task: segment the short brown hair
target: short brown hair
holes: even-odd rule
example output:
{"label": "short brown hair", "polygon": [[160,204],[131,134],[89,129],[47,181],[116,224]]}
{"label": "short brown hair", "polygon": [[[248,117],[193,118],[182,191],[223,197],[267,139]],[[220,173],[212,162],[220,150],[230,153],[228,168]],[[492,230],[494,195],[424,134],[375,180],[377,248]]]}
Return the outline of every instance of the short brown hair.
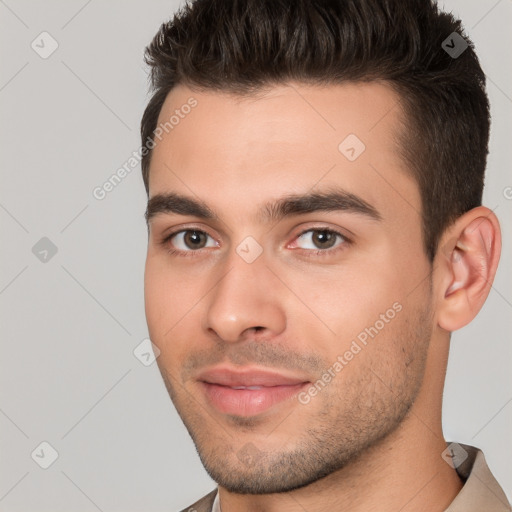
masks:
{"label": "short brown hair", "polygon": [[[399,95],[406,115],[407,127],[400,141],[401,152],[418,184],[422,201],[422,218],[425,250],[430,260],[434,259],[441,233],[461,214],[481,204],[488,147],[490,118],[485,79],[472,43],[463,32],[461,22],[448,13],[441,12],[433,0],[196,0],[187,4],[168,22],[163,24],[146,50],[145,59],[149,66],[153,94],[142,117],[141,130],[143,144],[152,138],[162,106],[169,92],[179,83],[200,90],[225,91],[240,95],[249,95],[265,87],[293,81],[320,85],[359,81],[383,80],[392,85]],[[149,193],[149,171],[151,156],[151,151],[142,158],[142,169],[145,186]],[[448,41],[448,49],[462,43],[464,51],[456,56],[443,48],[443,41]]]}

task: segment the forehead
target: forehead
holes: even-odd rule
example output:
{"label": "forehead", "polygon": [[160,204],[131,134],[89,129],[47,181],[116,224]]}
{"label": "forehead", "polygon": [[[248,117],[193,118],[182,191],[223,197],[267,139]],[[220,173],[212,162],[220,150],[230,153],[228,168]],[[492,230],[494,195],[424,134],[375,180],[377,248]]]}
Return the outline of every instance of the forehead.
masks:
{"label": "forehead", "polygon": [[375,205],[420,208],[419,192],[400,155],[398,139],[402,129],[402,113],[398,96],[387,83],[350,83],[320,87],[294,83],[273,87],[256,95],[244,97],[215,91],[196,91],[181,85],[171,91],[161,109],[158,126],[166,126],[153,152],[150,175],[150,196],[171,191],[208,198],[216,205],[234,202],[243,207],[278,196],[282,193],[300,193],[330,186],[340,186]]}

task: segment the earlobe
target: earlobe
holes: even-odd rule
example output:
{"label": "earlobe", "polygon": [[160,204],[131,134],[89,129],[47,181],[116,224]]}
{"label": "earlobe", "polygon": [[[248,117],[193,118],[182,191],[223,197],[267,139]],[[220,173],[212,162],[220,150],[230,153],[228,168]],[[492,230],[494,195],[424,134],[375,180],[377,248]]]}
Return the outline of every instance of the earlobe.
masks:
{"label": "earlobe", "polygon": [[488,295],[497,269],[501,248],[501,236],[498,220],[492,211],[484,207],[478,207],[468,212],[459,218],[444,236],[443,250],[438,255],[439,272],[438,319],[438,326],[450,332],[459,329],[469,323],[476,315],[483,305]]}

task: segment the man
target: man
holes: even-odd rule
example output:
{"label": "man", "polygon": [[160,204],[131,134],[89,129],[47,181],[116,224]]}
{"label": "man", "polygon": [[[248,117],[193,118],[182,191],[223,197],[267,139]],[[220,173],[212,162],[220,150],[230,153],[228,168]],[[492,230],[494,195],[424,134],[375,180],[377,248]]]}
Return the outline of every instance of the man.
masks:
{"label": "man", "polygon": [[489,113],[484,74],[460,23],[427,0],[199,0],[187,5],[157,33],[146,54],[155,90],[142,119],[143,174],[148,196],[149,239],[145,278],[146,313],[151,339],[160,352],[158,364],[169,394],[194,442],[204,466],[219,487],[185,511],[245,511],[503,511],[511,508],[478,449],[445,441],[441,425],[441,402],[451,333],[469,323],[484,304],[496,271],[501,247],[499,223],[493,212],[481,204],[489,131]]}

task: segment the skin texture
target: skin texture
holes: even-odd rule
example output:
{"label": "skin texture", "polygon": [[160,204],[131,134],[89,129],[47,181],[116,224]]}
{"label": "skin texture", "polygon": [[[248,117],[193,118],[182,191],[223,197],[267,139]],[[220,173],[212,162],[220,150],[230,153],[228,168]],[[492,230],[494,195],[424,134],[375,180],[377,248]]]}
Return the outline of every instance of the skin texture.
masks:
{"label": "skin texture", "polygon": [[[316,510],[443,511],[463,485],[454,471],[440,456],[446,446],[441,427],[442,393],[451,332],[471,321],[485,300],[498,262],[500,243],[498,222],[491,211],[481,206],[462,216],[443,235],[435,262],[430,264],[423,249],[420,193],[399,155],[396,139],[404,124],[398,97],[385,83],[314,86],[292,83],[274,87],[248,98],[210,91],[195,91],[182,84],[170,92],[158,120],[164,122],[193,96],[198,105],[156,144],[151,162],[149,198],[172,192],[204,203],[217,215],[214,220],[162,211],[151,216],[145,278],[146,315],[151,339],[161,352],[157,362],[169,394],[194,442],[207,472],[219,483],[222,512]],[[270,369],[314,383],[329,369],[336,375],[305,404],[293,397],[257,415],[232,415],[219,412],[205,397],[197,374],[222,362],[233,368]],[[262,206],[287,196],[326,192],[341,189],[364,200],[378,212],[380,219],[352,211],[318,211],[270,220],[260,214]],[[381,319],[377,333],[337,372],[332,367],[351,348],[358,335]],[[350,134],[356,134],[367,148],[352,162],[337,147]],[[205,232],[205,246],[199,250],[180,235],[161,243],[169,234],[187,229]],[[236,250],[248,236],[256,240],[263,252],[250,264]],[[329,248],[316,244],[314,235],[326,229],[340,233]]]}

